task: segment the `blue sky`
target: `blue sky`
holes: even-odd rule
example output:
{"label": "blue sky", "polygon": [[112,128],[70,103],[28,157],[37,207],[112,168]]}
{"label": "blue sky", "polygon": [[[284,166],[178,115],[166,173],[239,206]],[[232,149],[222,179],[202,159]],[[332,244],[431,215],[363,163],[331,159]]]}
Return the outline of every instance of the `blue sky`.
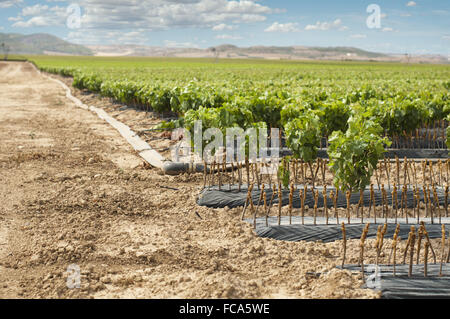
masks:
{"label": "blue sky", "polygon": [[[368,1],[356,0],[343,1],[331,0],[276,0],[143,0],[69,0],[0,0],[0,32],[29,33],[50,33],[73,42],[83,44],[143,44],[155,46],[182,47],[208,47],[226,43],[242,46],[261,45],[287,46],[292,45],[319,46],[353,46],[377,52],[422,54],[429,53],[450,54],[450,0],[372,0]],[[369,29],[367,22],[368,16],[377,17],[376,11],[367,12],[367,7],[373,3],[380,9],[379,24]]]}

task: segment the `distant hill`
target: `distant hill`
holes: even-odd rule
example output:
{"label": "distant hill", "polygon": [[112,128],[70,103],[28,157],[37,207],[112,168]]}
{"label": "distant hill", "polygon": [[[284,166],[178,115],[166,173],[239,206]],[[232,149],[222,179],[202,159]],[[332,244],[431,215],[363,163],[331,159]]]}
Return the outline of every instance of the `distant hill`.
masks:
{"label": "distant hill", "polygon": [[90,49],[80,45],[70,43],[50,34],[36,34],[26,35],[10,33],[0,33],[0,44],[5,43],[10,49],[10,54],[42,54],[65,55],[93,55],[93,53]]}
{"label": "distant hill", "polygon": [[87,46],[93,51],[95,56],[139,56],[162,57],[181,57],[204,58],[218,57],[218,58],[259,59],[282,60],[339,60],[374,61],[416,63],[448,63],[449,61],[447,57],[439,55],[417,55],[409,56],[397,54],[386,54],[367,51],[352,47],[323,47],[289,46],[282,47],[274,46],[262,46],[240,47],[229,44],[225,44],[206,49],[192,48],[164,47],[137,45],[107,45]]}
{"label": "distant hill", "polygon": [[350,47],[315,47],[293,46],[282,47],[272,46],[264,46],[238,47],[234,45],[225,44],[212,48],[205,49],[191,48],[150,47],[152,46],[121,45],[87,46],[93,51],[95,55],[102,56],[157,56],[180,57],[211,57],[216,55],[222,58],[250,58],[273,59],[361,59],[386,58],[387,54],[376,53]]}
{"label": "distant hill", "polygon": [[[131,56],[154,57],[218,58],[285,60],[328,60],[343,61],[347,60],[360,61],[372,61],[418,63],[450,63],[450,57],[439,55],[421,55],[387,54],[372,52],[352,47],[319,47],[297,46],[260,46],[240,47],[229,44],[225,44],[205,49],[197,48],[135,45],[131,44],[109,45],[98,45],[84,46],[71,43],[49,34],[33,34],[29,35],[0,33],[0,44],[5,43],[10,49],[10,54],[33,54],[56,55],[84,55],[107,56]],[[2,53],[0,49],[0,58]]]}

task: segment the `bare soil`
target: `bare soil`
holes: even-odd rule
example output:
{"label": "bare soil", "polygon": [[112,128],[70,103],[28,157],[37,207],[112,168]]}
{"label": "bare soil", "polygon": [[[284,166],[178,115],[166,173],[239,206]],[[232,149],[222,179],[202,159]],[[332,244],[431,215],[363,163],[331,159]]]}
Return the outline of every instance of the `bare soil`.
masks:
{"label": "bare soil", "polygon": [[[196,200],[202,185],[202,175],[163,176],[143,163],[115,130],[88,111],[78,108],[66,98],[64,90],[57,84],[44,78],[27,63],[0,63],[0,216],[0,298],[335,298],[377,298],[379,293],[360,288],[363,283],[360,275],[335,269],[341,262],[341,242],[329,243],[284,242],[258,238],[249,224],[240,221],[240,209],[210,209],[197,206]],[[77,264],[81,270],[81,288],[67,288],[67,266]],[[348,263],[356,263],[359,253],[359,241],[349,241]],[[368,245],[375,245],[370,239]],[[369,248],[367,255],[373,254]]]}

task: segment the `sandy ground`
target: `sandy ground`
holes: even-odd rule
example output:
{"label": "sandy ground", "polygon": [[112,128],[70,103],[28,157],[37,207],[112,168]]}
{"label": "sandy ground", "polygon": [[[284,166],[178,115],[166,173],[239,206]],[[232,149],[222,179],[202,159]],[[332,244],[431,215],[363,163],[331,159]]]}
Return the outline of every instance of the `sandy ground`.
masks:
{"label": "sandy ground", "polygon": [[[59,85],[42,77],[30,65],[22,63],[0,63],[0,210],[0,298],[272,298],[374,298],[378,293],[358,288],[363,284],[359,274],[334,269],[341,261],[341,243],[291,243],[258,238],[249,225],[240,221],[240,210],[212,209],[196,206],[196,198],[202,186],[202,175],[161,176],[156,169],[147,168],[116,131],[90,112],[78,108],[65,98],[65,93]],[[74,263],[81,269],[81,288],[67,288],[67,277],[74,278],[66,269]],[[359,241],[350,241],[348,263],[357,262]],[[309,273],[323,273],[315,277]]]}

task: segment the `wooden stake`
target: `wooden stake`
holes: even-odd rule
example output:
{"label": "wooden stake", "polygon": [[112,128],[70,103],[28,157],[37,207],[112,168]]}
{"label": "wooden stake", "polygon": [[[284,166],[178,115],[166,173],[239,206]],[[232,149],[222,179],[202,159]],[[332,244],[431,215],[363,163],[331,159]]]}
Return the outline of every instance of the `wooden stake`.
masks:
{"label": "wooden stake", "polygon": [[413,226],[411,226],[411,230],[409,234],[408,238],[404,252],[403,258],[403,262],[401,263],[405,264],[406,262],[407,253],[411,243],[411,239],[413,231],[415,232],[415,227]]}
{"label": "wooden stake", "polygon": [[282,205],[282,188],[281,184],[278,184],[278,202],[279,200],[278,207],[278,225],[281,225],[281,221]]}
{"label": "wooden stake", "polygon": [[[304,204],[305,203],[308,189],[308,187],[306,184],[304,187],[303,200]],[[305,209],[305,205],[303,205],[302,216],[302,223],[304,222],[303,219],[304,221]]]}
{"label": "wooden stake", "polygon": [[215,159],[212,163],[212,167],[210,168],[212,168],[210,172],[210,185],[213,186],[214,184],[214,179],[215,163],[216,165],[215,161]]}
{"label": "wooden stake", "polygon": [[326,174],[327,161],[325,158],[322,162],[322,182],[323,186],[327,186],[325,184],[326,178],[325,180]]}
{"label": "wooden stake", "polygon": [[[371,202],[373,206],[374,222],[376,225],[377,223],[377,219],[376,204],[374,196],[374,192],[373,185],[372,183],[370,188],[371,194],[370,193],[371,198]],[[369,211],[370,213],[370,208]]]}
{"label": "wooden stake", "polygon": [[419,192],[420,191],[416,190],[415,199],[416,197],[416,203],[415,203],[417,207],[417,224],[421,223],[420,222],[420,199]]}
{"label": "wooden stake", "polygon": [[391,250],[388,261],[388,265],[389,264],[391,263],[391,259],[394,251],[394,243],[396,242],[400,229],[400,224],[397,224],[393,237],[392,245]]}
{"label": "wooden stake", "polygon": [[427,241],[425,244],[424,265],[424,277],[427,277],[428,267],[428,258],[429,244]]}
{"label": "wooden stake", "polygon": [[292,183],[290,187],[289,202],[289,223],[291,226],[292,222],[292,210],[293,202],[294,188],[294,184]]}
{"label": "wooden stake", "polygon": [[401,237],[398,237],[397,239],[396,237],[393,243],[393,275],[396,276],[396,260],[397,250],[397,246],[401,241]]}
{"label": "wooden stake", "polygon": [[432,186],[435,183],[434,178],[435,180],[434,176],[433,163],[432,161],[429,162],[429,166],[430,170],[429,168],[430,179]]}
{"label": "wooden stake", "polygon": [[219,186],[219,190],[221,190],[222,186],[222,172],[221,163],[219,160],[217,163],[218,179]]}
{"label": "wooden stake", "polygon": [[245,163],[247,178],[247,185],[250,185],[250,173],[249,160],[247,156],[245,158]]}
{"label": "wooden stake", "polygon": [[396,167],[396,171],[397,185],[400,185],[400,164],[399,159],[396,155],[395,157]]}
{"label": "wooden stake", "polygon": [[297,164],[298,160],[296,159],[294,159],[293,162],[293,172],[294,180],[294,184],[297,184]]}
{"label": "wooden stake", "polygon": [[412,228],[415,226],[412,226],[411,229],[412,234],[411,236],[410,253],[410,257],[409,268],[408,277],[410,277],[412,276],[413,264],[414,253],[415,241],[416,236],[415,229]]}
{"label": "wooden stake", "polygon": [[262,200],[263,200],[263,197],[265,193],[264,186],[265,186],[263,183],[259,198],[258,202],[257,207],[254,213],[254,229],[256,229],[256,223],[257,215],[259,208],[260,205]]}
{"label": "wooden stake", "polygon": [[422,220],[421,225],[423,225],[423,229],[424,235],[428,243],[429,243],[431,252],[432,252],[434,263],[435,264],[437,263],[436,259],[436,255],[435,253],[429,237],[429,235],[426,229],[425,224]]}
{"label": "wooden stake", "polygon": [[360,253],[359,264],[361,265],[361,269],[363,278],[364,278],[364,247],[366,238],[369,230],[370,224],[371,223],[367,223],[365,227],[361,236],[360,243]]}
{"label": "wooden stake", "polygon": [[434,224],[434,208],[431,202],[430,194],[430,190],[428,185],[427,188],[427,195],[426,193],[428,205],[430,206],[431,218],[431,224]]}
{"label": "wooden stake", "polygon": [[267,226],[268,228],[268,212],[267,199],[267,195],[265,190],[263,193],[264,215],[265,215],[266,228]]}
{"label": "wooden stake", "polygon": [[440,271],[439,276],[442,276],[443,266],[445,258],[445,253],[446,235],[445,224],[442,224],[442,230],[441,253],[441,260]]}
{"label": "wooden stake", "polygon": [[439,200],[435,186],[433,184],[432,189],[433,187],[434,206],[435,207],[437,208],[438,214],[439,224],[441,224],[442,219],[441,221],[442,216],[440,207]]}
{"label": "wooden stake", "polygon": [[420,260],[421,242],[422,242],[423,234],[423,226],[421,225],[418,230],[417,250],[417,257],[416,264],[419,264]]}
{"label": "wooden stake", "polygon": [[327,196],[327,186],[325,185],[323,185],[323,195],[324,207],[324,211],[326,219],[326,225],[328,225],[329,216],[328,213]]}
{"label": "wooden stake", "polygon": [[384,157],[384,163],[386,174],[387,179],[388,183],[388,187],[390,188],[390,173],[389,175],[390,167],[390,162],[389,164],[389,168],[388,165],[388,161],[386,157]]}
{"label": "wooden stake", "polygon": [[260,189],[260,187],[261,181],[259,171],[261,170],[258,168],[258,164],[257,162],[253,164],[254,169],[254,173],[256,176],[257,183],[258,185],[258,189]]}
{"label": "wooden stake", "polygon": [[408,178],[408,183],[411,184],[411,183],[408,170],[408,161],[406,155],[404,158],[404,183],[402,184],[406,185],[407,184],[407,180]]}
{"label": "wooden stake", "polygon": [[250,187],[248,189],[246,201],[241,215],[241,220],[243,220],[245,215],[246,210],[251,199],[252,189],[253,189],[253,185],[250,185]]}
{"label": "wooden stake", "polygon": [[344,268],[346,257],[346,251],[347,247],[346,246],[347,242],[346,233],[345,223],[343,221],[341,227],[343,239],[343,255],[342,264],[342,268]]}
{"label": "wooden stake", "polygon": [[376,264],[378,267],[379,261],[379,249],[381,237],[382,230],[382,226],[380,224],[377,228],[376,245],[375,243],[376,255]]}
{"label": "wooden stake", "polygon": [[387,231],[387,223],[386,223],[381,230],[380,235],[379,245],[377,249],[377,260],[381,253],[383,247],[384,241],[384,237]]}
{"label": "wooden stake", "polygon": [[299,191],[299,195],[301,203],[301,213],[302,225],[304,225],[304,205],[305,199],[303,194],[304,192],[301,188]]}
{"label": "wooden stake", "polygon": [[207,178],[207,165],[205,160],[204,162],[203,178],[203,188],[207,187],[206,186]]}
{"label": "wooden stake", "polygon": [[272,192],[271,200],[270,201],[266,216],[266,226],[268,226],[268,218],[270,215],[271,210],[275,196],[277,192],[276,191],[276,187],[277,186],[273,185]]}
{"label": "wooden stake", "polygon": [[241,191],[242,179],[242,163],[237,163],[238,167],[238,188],[239,192]]}
{"label": "wooden stake", "polygon": [[235,183],[235,170],[234,163],[235,162],[231,161],[231,184],[234,185]]}
{"label": "wooden stake", "polygon": [[392,209],[394,210],[395,218],[395,222],[397,225],[398,209],[398,202],[397,191],[397,187],[395,183],[394,183],[392,195]]}
{"label": "wooden stake", "polygon": [[413,175],[414,183],[416,187],[417,188],[418,188],[417,173],[416,168],[416,164],[413,160],[412,162],[413,170]]}
{"label": "wooden stake", "polygon": [[316,225],[317,212],[318,200],[318,190],[315,190],[314,195],[314,225]]}
{"label": "wooden stake", "polygon": [[422,163],[422,175],[423,179],[422,184],[425,185],[426,181],[426,171],[427,161],[426,159],[420,163]]}
{"label": "wooden stake", "polygon": [[446,217],[450,217],[448,215],[448,200],[449,186],[447,185],[445,185],[445,190],[444,205],[445,209]]}
{"label": "wooden stake", "polygon": [[404,206],[405,212],[404,210],[406,220],[406,224],[408,224],[409,223],[408,218],[408,209],[407,198],[408,200],[407,195],[408,197],[407,192],[407,186],[405,185],[403,185],[403,192],[402,192],[404,195]]}
{"label": "wooden stake", "polygon": [[347,209],[347,214],[348,224],[350,224],[350,202],[351,192],[349,191],[346,192]]}
{"label": "wooden stake", "polygon": [[386,191],[384,187],[384,184],[382,184],[381,192],[382,202],[382,206],[383,218],[385,218],[385,222],[387,222],[388,215],[386,207],[387,207],[387,198]]}
{"label": "wooden stake", "polygon": [[378,190],[380,190],[380,179],[378,175],[378,166],[382,167],[381,166],[380,164],[377,164],[377,167],[375,169],[375,173],[377,184]]}
{"label": "wooden stake", "polygon": [[450,261],[450,235],[449,233],[448,246],[447,256],[446,259],[446,263],[449,263]]}
{"label": "wooden stake", "polygon": [[365,223],[364,222],[364,199],[363,194],[364,196],[364,190],[360,190],[360,197],[358,206],[360,207],[361,211],[361,224]]}

